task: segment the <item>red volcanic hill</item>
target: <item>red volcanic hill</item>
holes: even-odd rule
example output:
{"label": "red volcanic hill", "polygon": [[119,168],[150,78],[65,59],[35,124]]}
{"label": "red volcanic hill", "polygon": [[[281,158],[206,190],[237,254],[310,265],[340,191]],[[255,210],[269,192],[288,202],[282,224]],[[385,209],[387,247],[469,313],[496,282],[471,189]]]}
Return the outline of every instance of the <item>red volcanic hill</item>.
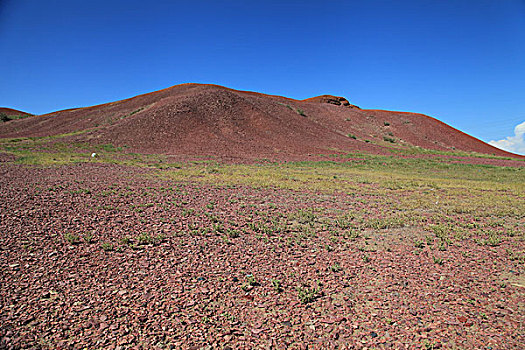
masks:
{"label": "red volcanic hill", "polygon": [[520,157],[494,147],[455,129],[433,118],[421,114],[362,109],[349,103],[345,98],[327,95],[301,100],[250,92],[238,91],[216,85],[184,84],[124,100],[90,107],[65,110],[31,118],[11,121],[0,125],[0,137],[13,137],[46,136],[73,133],[72,139],[97,143],[110,143],[117,146],[128,146],[131,151],[146,153],[161,153],[175,155],[205,155],[250,158],[300,156],[358,151],[376,153],[386,153],[387,148],[413,146],[436,150],[454,150]]}

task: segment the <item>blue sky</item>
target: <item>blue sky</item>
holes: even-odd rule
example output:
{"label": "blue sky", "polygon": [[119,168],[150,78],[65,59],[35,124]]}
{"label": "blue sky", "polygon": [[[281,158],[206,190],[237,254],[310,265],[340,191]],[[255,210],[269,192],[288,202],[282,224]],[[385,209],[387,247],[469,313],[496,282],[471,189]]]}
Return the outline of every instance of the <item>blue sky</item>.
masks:
{"label": "blue sky", "polygon": [[511,139],[511,143],[521,142],[521,153],[525,153],[522,128],[513,129],[525,121],[525,0],[310,1],[306,0],[257,1],[152,1],[0,0],[0,105],[39,114],[67,108],[92,105],[129,97],[186,82],[214,83],[237,89],[250,90],[302,99],[322,94],[342,95],[361,107],[409,111],[425,113],[486,141]]}

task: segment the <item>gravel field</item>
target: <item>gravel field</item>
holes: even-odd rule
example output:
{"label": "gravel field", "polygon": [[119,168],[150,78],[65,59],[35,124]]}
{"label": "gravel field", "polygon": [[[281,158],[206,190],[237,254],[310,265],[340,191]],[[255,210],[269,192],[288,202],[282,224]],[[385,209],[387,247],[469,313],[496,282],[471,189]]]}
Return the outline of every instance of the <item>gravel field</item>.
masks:
{"label": "gravel field", "polygon": [[[523,191],[517,193],[513,207],[499,214],[478,216],[468,210],[443,211],[422,204],[406,211],[394,204],[411,195],[401,189],[381,194],[363,189],[349,192],[292,189],[170,179],[151,169],[110,164],[88,163],[49,167],[35,167],[16,164],[11,156],[3,155],[0,168],[0,348],[11,349],[351,349],[521,349],[525,348]],[[459,227],[468,234],[462,238],[443,236],[441,227]],[[482,236],[490,230],[498,233],[497,238]],[[445,201],[437,192],[434,198]]]}

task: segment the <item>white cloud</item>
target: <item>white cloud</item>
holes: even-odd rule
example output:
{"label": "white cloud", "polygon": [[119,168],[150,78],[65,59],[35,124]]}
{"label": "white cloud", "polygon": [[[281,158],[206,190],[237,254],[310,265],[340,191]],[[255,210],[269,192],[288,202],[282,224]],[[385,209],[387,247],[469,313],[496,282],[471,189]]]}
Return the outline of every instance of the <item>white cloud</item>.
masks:
{"label": "white cloud", "polygon": [[515,153],[525,155],[525,122],[521,122],[523,123],[517,125],[514,130],[515,136],[510,136],[504,139],[495,141],[493,140],[488,143],[503,150]]}

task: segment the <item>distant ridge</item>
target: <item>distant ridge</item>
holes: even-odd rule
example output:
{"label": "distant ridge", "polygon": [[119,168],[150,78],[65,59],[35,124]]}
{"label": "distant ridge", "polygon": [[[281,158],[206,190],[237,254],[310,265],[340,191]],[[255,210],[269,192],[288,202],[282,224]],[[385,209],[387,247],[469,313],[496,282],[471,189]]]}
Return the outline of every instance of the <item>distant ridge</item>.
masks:
{"label": "distant ridge", "polygon": [[265,157],[306,157],[313,154],[360,152],[390,154],[390,149],[409,149],[415,147],[438,151],[464,151],[519,158],[524,157],[501,150],[462,132],[438,120],[423,114],[362,109],[352,104],[344,97],[325,95],[302,100],[245,91],[240,91],[216,85],[190,83],[184,84],[118,101],[89,107],[59,111],[40,116],[0,124],[0,137],[46,136],[73,133],[72,139],[97,143],[109,143],[120,146],[126,146],[135,152],[201,156],[223,156],[254,159]]}
{"label": "distant ridge", "polygon": [[4,107],[0,107],[0,113],[3,113],[9,116],[16,115],[32,115],[32,114],[18,110],[10,108]]}

